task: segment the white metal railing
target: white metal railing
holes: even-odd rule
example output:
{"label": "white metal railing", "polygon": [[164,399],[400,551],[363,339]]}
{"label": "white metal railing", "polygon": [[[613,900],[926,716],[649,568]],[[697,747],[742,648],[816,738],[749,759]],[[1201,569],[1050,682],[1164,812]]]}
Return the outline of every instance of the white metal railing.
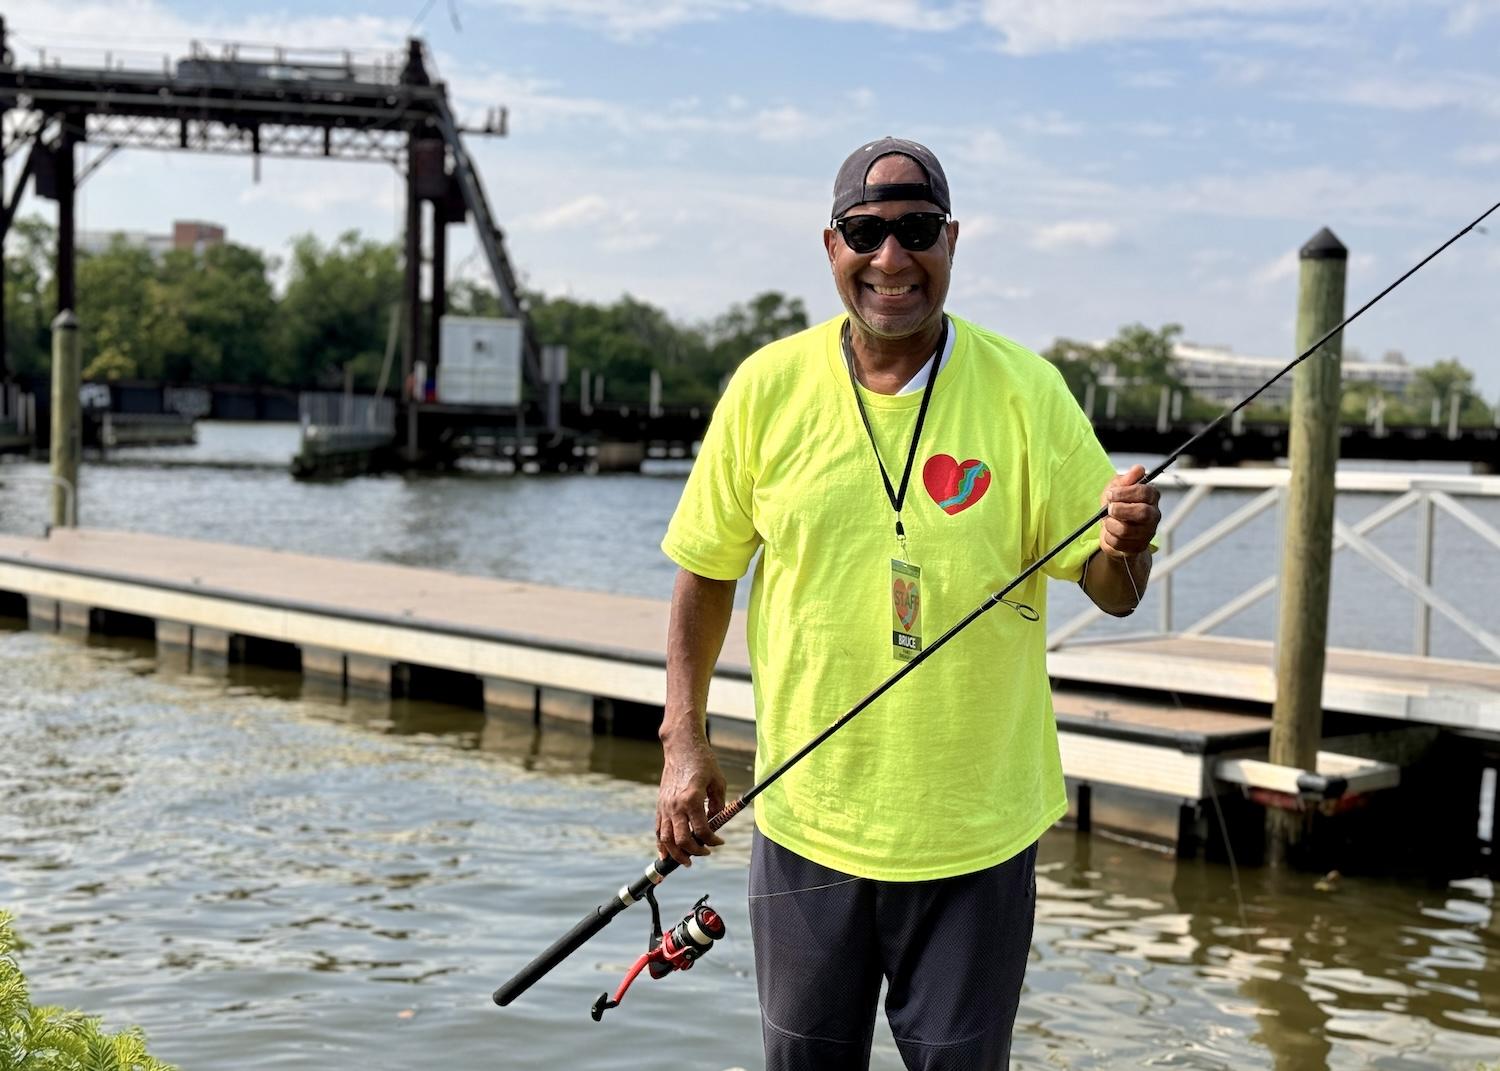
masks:
{"label": "white metal railing", "polygon": [[[1353,524],[1334,518],[1333,551],[1349,550],[1415,599],[1412,650],[1420,656],[1430,654],[1433,612],[1446,619],[1487,652],[1500,659],[1500,637],[1432,588],[1436,515],[1443,512],[1499,552],[1500,531],[1458,500],[1463,497],[1500,499],[1500,477],[1341,471],[1336,476],[1336,492],[1384,494],[1396,496]],[[1186,493],[1168,508],[1158,535],[1159,553],[1152,567],[1151,588],[1158,607],[1157,627],[1162,634],[1206,635],[1276,591],[1279,577],[1273,572],[1213,610],[1181,627],[1174,619],[1173,579],[1186,565],[1282,502],[1291,476],[1288,469],[1187,469],[1156,481],[1163,490],[1179,489]],[[1369,539],[1370,534],[1407,511],[1415,511],[1419,525],[1415,568],[1406,568]],[[1185,521],[1216,489],[1260,493],[1180,546],[1174,545]],[[1048,637],[1049,649],[1056,649],[1105,616],[1092,606],[1053,630]],[[1490,573],[1500,574],[1499,557]]]}
{"label": "white metal railing", "polygon": [[333,392],[303,392],[299,398],[299,414],[303,450],[323,452],[364,449],[385,445],[395,440],[395,404],[394,399]]}

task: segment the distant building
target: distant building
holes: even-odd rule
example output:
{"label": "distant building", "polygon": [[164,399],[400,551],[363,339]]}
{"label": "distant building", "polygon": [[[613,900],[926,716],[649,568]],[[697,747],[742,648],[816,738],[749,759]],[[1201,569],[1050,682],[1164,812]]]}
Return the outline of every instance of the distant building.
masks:
{"label": "distant building", "polygon": [[158,259],[175,250],[186,250],[199,253],[210,247],[223,244],[226,239],[226,231],[221,225],[200,221],[175,221],[171,235],[125,230],[79,232],[76,249],[81,253],[94,255],[106,252],[117,240],[129,247],[143,249]]}
{"label": "distant building", "polygon": [[[1236,354],[1227,348],[1182,342],[1174,346],[1173,369],[1188,390],[1200,397],[1226,403],[1236,402],[1259,386],[1287,364],[1294,355],[1283,357],[1265,357]],[[1415,379],[1417,369],[1394,361],[1371,362],[1344,358],[1340,367],[1344,384],[1372,383],[1391,394],[1404,398]],[[1289,377],[1272,385],[1261,397],[1271,404],[1284,404],[1291,399],[1292,384]]]}
{"label": "distant building", "polygon": [[226,231],[221,225],[200,221],[175,221],[172,240],[173,249],[191,251],[199,255],[209,247],[221,245],[226,241]]}
{"label": "distant building", "polygon": [[130,248],[144,249],[157,259],[173,249],[172,237],[168,235],[155,235],[142,231],[111,231],[82,231],[78,233],[76,245],[79,252],[90,255],[103,254],[118,242]]}

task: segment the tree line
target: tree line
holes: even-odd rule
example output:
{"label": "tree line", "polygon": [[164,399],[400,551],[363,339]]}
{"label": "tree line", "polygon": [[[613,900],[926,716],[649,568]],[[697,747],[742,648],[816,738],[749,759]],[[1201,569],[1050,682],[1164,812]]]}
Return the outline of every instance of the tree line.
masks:
{"label": "tree line", "polygon": [[[358,390],[376,389],[402,288],[403,268],[400,243],[370,240],[351,230],[328,243],[308,234],[292,242],[279,295],[271,280],[284,266],[254,249],[232,243],[157,256],[120,238],[101,252],[78,256],[77,295],[85,378],[92,380],[144,379],[180,383],[266,384],[298,389],[339,388],[349,372]],[[568,346],[570,378],[564,397],[577,398],[581,368],[604,380],[610,401],[644,402],[653,369],[662,378],[663,400],[671,404],[711,405],[725,377],[755,348],[809,325],[803,302],[771,290],[706,321],[684,325],[657,307],[628,295],[607,304],[529,293],[522,298],[539,344]],[[1154,420],[1162,389],[1184,390],[1171,357],[1182,327],[1130,324],[1102,345],[1061,338],[1042,353],[1057,366],[1080,402],[1092,395],[1098,413],[1111,383],[1118,416]],[[46,376],[50,360],[49,325],[56,301],[54,228],[34,216],[14,223],[4,264],[6,333],[10,370],[20,378]],[[1435,400],[1446,422],[1451,397],[1459,397],[1461,422],[1472,424],[1494,419],[1474,387],[1474,373],[1453,358],[1416,370],[1411,390],[1398,398],[1369,383],[1347,383],[1343,401],[1345,420],[1361,423],[1379,398],[1387,424],[1427,423]],[[497,295],[470,280],[449,287],[448,310],[459,315],[501,316]],[[1188,419],[1216,416],[1219,404],[1184,394],[1181,414]],[[1275,405],[1258,405],[1249,415],[1267,419],[1285,418]]]}
{"label": "tree line", "polygon": [[[404,279],[400,244],[374,241],[351,231],[328,243],[308,234],[292,242],[280,295],[271,281],[283,265],[246,246],[226,243],[201,250],[173,250],[160,257],[119,237],[101,252],[78,254],[76,286],[84,378],[92,381],[141,379],[182,383],[264,384],[303,389],[340,388],[347,368],[358,390],[376,389]],[[539,344],[569,347],[570,397],[576,397],[581,368],[603,378],[611,401],[645,401],[653,369],[661,375],[664,401],[677,404],[713,404],[724,376],[755,348],[809,324],[802,300],[767,291],[703,323],[680,324],[659,308],[627,295],[609,305],[527,293],[524,303]],[[50,365],[50,322],[56,308],[55,230],[43,220],[28,217],[13,224],[4,266],[7,355],[12,374],[20,378],[46,376]],[[448,311],[461,315],[502,315],[497,295],[474,282],[462,281],[449,288]]]}
{"label": "tree line", "polygon": [[[1060,369],[1073,394],[1081,401],[1092,396],[1096,415],[1102,412],[1103,399],[1110,388],[1116,393],[1116,415],[1123,419],[1155,419],[1163,389],[1183,392],[1182,417],[1192,420],[1212,419],[1226,407],[1221,403],[1189,394],[1173,362],[1173,350],[1182,333],[1181,325],[1169,324],[1154,329],[1138,323],[1122,327],[1114,338],[1100,344],[1061,338],[1041,353]],[[1373,382],[1344,380],[1340,417],[1347,423],[1366,423],[1377,401],[1387,425],[1413,425],[1430,423],[1435,403],[1440,423],[1447,423],[1453,398],[1458,400],[1460,425],[1490,424],[1496,416],[1477,391],[1474,373],[1454,357],[1414,369],[1409,389],[1399,395]],[[1285,404],[1256,402],[1246,409],[1247,418],[1283,422],[1289,417]],[[1386,354],[1386,362],[1405,365],[1404,356],[1395,352]],[[1364,360],[1352,347],[1343,354],[1346,361]]]}

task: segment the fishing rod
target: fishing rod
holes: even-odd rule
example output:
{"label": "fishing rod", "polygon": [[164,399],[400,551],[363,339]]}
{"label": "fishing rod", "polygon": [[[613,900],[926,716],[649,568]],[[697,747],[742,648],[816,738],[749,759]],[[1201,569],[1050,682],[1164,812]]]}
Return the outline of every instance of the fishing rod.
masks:
{"label": "fishing rod", "polygon": [[[1030,620],[1036,620],[1035,611],[1005,598],[1109,514],[1106,505],[927,646],[824,730],[707,821],[710,831],[718,831],[748,804],[991,608],[1004,602]],[[622,886],[615,895],[584,916],[576,925],[492,994],[496,1005],[507,1006],[612,921],[614,917],[641,899],[649,899],[655,908],[653,888],[681,866],[675,859],[668,857],[649,862],[641,876]],[[1498,201],[1322,336],[1239,402],[1219,415],[1143,476],[1139,483],[1151,483],[1200,440],[1248,405],[1405,281],[1500,208]],[[595,1007],[609,1006],[607,993]]]}

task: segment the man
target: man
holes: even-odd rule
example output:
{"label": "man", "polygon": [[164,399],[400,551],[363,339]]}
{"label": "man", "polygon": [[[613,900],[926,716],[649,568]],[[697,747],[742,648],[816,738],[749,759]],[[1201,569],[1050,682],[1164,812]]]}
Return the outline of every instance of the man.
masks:
{"label": "man", "polygon": [[[747,623],[757,714],[757,776],[778,765],[951,625],[1108,502],[1109,518],[1043,567],[1047,576],[1078,582],[1100,608],[1123,617],[1145,590],[1159,497],[1138,467],[1118,478],[1085,418],[1050,364],[1014,343],[943,312],[960,225],[950,218],[948,180],[933,153],[918,143],[889,137],[858,148],[839,170],[824,245],[846,315],[769,345],[743,362],[718,407],[662,547],[680,567],[672,601],[657,834],[660,852],[686,864],[722,842],[706,821],[724,802],[725,783],[704,730],[707,689],[730,618],[735,583],[759,549]],[[1045,663],[1045,578],[1039,573],[966,631],[758,798],[750,881],[751,917],[768,1069],[867,1068],[879,986],[887,983],[886,1016],[909,1069],[1004,1068],[1033,926],[1035,842],[1067,809]]]}

